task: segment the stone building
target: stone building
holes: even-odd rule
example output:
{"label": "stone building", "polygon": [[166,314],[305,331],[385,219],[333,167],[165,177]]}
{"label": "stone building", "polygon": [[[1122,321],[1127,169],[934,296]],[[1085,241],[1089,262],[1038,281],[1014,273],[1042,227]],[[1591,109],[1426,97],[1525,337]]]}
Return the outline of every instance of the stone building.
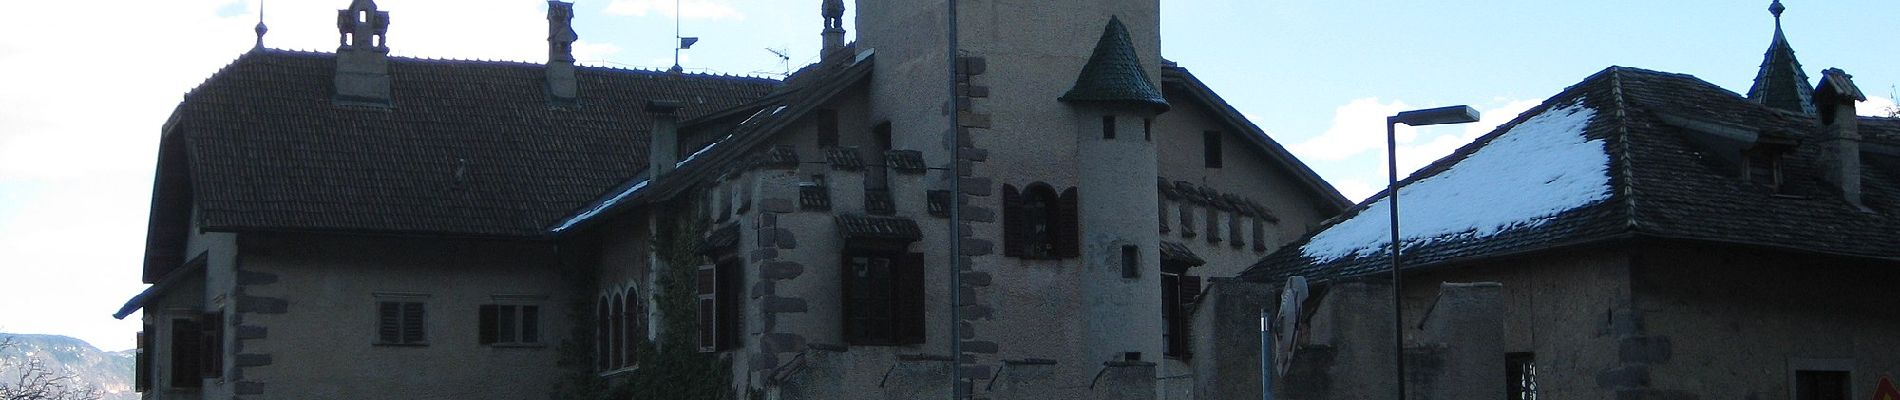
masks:
{"label": "stone building", "polygon": [[[139,371],[147,398],[541,398],[576,375],[602,385],[628,385],[643,373],[678,368],[644,359],[669,331],[692,332],[691,346],[721,367],[719,391],[766,398],[910,398],[947,396],[958,371],[965,391],[987,398],[1197,398],[1196,359],[1190,316],[1202,301],[1203,276],[1229,276],[1350,206],[1340,195],[1186,70],[1161,58],[1157,0],[1058,0],[1009,5],[963,2],[950,44],[944,1],[865,2],[856,6],[857,41],[845,43],[840,0],[823,2],[822,60],[782,80],[575,66],[570,47],[578,37],[569,3],[549,2],[549,58],[544,64],[388,57],[389,15],[370,0],[355,0],[337,15],[340,45],[335,54],[277,50],[258,45],[188,94],[163,129],[143,275],[150,287],[119,314],[145,309]],[[679,387],[657,386],[630,390],[665,393]]]}
{"label": "stone building", "polygon": [[[1828,68],[1812,86],[1778,24],[1784,7],[1774,3],[1777,28],[1757,79],[1745,97],[1687,75],[1620,67],[1606,68],[1400,183],[1407,377],[1417,398],[1446,398],[1809,399],[1870,398],[1882,378],[1900,371],[1900,298],[1891,295],[1900,275],[1900,154],[1900,119],[1857,116],[1856,103],[1866,99],[1846,72]],[[1214,291],[1265,291],[1296,275],[1314,282],[1311,300],[1279,306],[1305,309],[1288,369],[1274,389],[1287,399],[1388,397],[1394,376],[1386,197],[1382,193],[1243,272],[1243,281],[1217,283]],[[1458,368],[1479,371],[1489,378],[1437,393]],[[1442,319],[1459,320],[1458,336],[1435,331]],[[1488,282],[1502,285],[1480,290],[1443,282]]]}

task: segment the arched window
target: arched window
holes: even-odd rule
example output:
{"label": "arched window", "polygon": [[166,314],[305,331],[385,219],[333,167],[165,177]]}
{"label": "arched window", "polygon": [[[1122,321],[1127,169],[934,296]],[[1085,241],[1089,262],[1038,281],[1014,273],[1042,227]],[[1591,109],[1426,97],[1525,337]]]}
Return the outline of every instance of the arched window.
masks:
{"label": "arched window", "polygon": [[1079,235],[1077,231],[1076,198],[1074,187],[1059,194],[1048,184],[1036,182],[1021,190],[1009,185],[1004,185],[1005,255],[1029,259],[1051,259],[1075,257],[1079,255]]}
{"label": "arched window", "polygon": [[609,298],[602,296],[598,302],[597,308],[596,331],[596,343],[597,349],[596,354],[597,368],[602,371],[610,370],[614,364],[611,363],[612,345],[611,318]]}
{"label": "arched window", "polygon": [[624,322],[625,308],[623,297],[615,293],[612,304],[611,320],[609,324],[612,328],[612,346],[609,365],[613,368],[617,369],[625,364],[625,348],[629,345],[625,341],[625,329]]}

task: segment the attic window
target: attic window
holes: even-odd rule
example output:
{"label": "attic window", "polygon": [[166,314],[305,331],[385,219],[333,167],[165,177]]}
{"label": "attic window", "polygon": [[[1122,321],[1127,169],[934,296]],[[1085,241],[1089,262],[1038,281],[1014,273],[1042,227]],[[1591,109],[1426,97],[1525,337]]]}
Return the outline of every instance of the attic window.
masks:
{"label": "attic window", "polygon": [[1782,171],[1782,155],[1780,151],[1764,148],[1756,148],[1744,152],[1747,177],[1749,181],[1768,188],[1777,193],[1781,193],[1783,180]]}

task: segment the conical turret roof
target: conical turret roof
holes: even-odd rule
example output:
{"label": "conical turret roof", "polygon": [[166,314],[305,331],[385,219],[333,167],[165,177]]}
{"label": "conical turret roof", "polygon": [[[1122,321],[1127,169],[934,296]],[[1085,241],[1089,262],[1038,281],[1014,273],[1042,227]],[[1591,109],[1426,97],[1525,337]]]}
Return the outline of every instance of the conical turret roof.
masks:
{"label": "conical turret roof", "polygon": [[1811,100],[1814,90],[1786,38],[1780,23],[1780,16],[1785,7],[1777,0],[1771,5],[1770,10],[1776,20],[1774,36],[1756,78],[1747,95],[1748,100],[1774,108],[1809,115],[1815,114]]}
{"label": "conical turret roof", "polygon": [[1090,58],[1081,71],[1075,84],[1060,100],[1070,102],[1116,103],[1151,106],[1165,112],[1170,106],[1142,66],[1128,30],[1118,18],[1112,17],[1105,28]]}

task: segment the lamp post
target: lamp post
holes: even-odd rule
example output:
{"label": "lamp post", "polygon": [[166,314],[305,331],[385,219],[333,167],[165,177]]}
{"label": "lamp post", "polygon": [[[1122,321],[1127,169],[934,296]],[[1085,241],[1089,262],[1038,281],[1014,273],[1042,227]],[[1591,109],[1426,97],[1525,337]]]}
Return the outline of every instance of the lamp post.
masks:
{"label": "lamp post", "polygon": [[1401,112],[1387,118],[1387,149],[1389,178],[1387,192],[1390,209],[1390,242],[1394,313],[1396,387],[1397,399],[1405,399],[1405,372],[1403,350],[1402,285],[1399,220],[1398,169],[1396,162],[1396,125],[1420,126],[1446,124],[1461,124],[1479,121],[1479,113],[1471,107],[1464,105],[1453,106]]}

